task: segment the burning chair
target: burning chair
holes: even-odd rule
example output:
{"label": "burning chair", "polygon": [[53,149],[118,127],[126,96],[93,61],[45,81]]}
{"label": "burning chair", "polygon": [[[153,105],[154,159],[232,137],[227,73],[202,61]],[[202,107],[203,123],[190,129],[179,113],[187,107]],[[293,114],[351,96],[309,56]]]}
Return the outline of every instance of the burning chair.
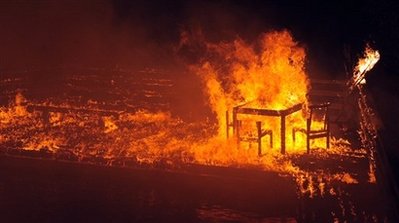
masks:
{"label": "burning chair", "polygon": [[254,134],[249,133],[250,137],[244,137],[240,136],[240,129],[242,126],[242,121],[238,120],[238,114],[248,115],[252,115],[270,117],[278,117],[280,120],[280,138],[281,136],[280,145],[281,153],[285,154],[286,141],[285,143],[286,136],[286,118],[290,115],[301,110],[303,104],[299,103],[291,106],[284,109],[274,109],[250,107],[249,103],[244,104],[233,107],[232,122],[230,122],[229,117],[229,113],[230,112],[226,111],[226,134],[229,139],[229,129],[232,128],[233,130],[233,135],[235,135],[238,143],[241,141],[254,141],[258,142],[258,155],[261,155],[261,141],[263,136],[270,135],[270,148],[273,144],[272,130],[266,129],[262,129],[262,124],[260,121],[256,121],[257,129],[257,136],[253,136]]}
{"label": "burning chair", "polygon": [[270,138],[269,143],[270,141],[270,148],[273,148],[273,135],[272,130],[268,129],[262,129],[262,122],[260,121],[256,121],[256,133],[250,132],[245,133],[247,134],[241,134],[241,130],[243,126],[243,120],[241,120],[237,119],[238,109],[241,106],[238,106],[233,109],[233,119],[231,123],[230,124],[229,117],[229,113],[230,112],[226,111],[226,128],[227,138],[229,138],[229,128],[233,128],[233,134],[235,134],[237,141],[238,147],[241,141],[242,142],[256,142],[258,145],[258,156],[262,156],[262,138],[268,134]]}
{"label": "burning chair", "polygon": [[[310,153],[310,141],[311,139],[322,138],[326,137],[326,148],[329,148],[330,137],[329,112],[329,107],[330,103],[324,103],[322,104],[317,104],[308,106],[309,110],[310,113],[308,119],[307,117],[307,122],[306,129],[300,128],[293,128],[292,133],[294,144],[295,142],[295,136],[296,132],[301,132],[306,134],[307,149],[307,153]],[[322,127],[316,130],[312,129],[312,120],[314,120],[318,117],[316,116],[321,117],[323,125]]]}
{"label": "burning chair", "polygon": [[242,126],[242,120],[237,120],[237,127],[236,131],[237,137],[237,143],[239,144],[241,141],[246,142],[254,142],[258,143],[258,154],[260,157],[262,153],[261,149],[262,145],[262,138],[267,135],[269,135],[270,139],[270,146],[272,149],[273,145],[273,135],[272,130],[268,129],[262,129],[262,122],[258,121],[256,121],[256,127],[257,131],[256,134],[251,133],[243,135],[240,135],[240,129]]}

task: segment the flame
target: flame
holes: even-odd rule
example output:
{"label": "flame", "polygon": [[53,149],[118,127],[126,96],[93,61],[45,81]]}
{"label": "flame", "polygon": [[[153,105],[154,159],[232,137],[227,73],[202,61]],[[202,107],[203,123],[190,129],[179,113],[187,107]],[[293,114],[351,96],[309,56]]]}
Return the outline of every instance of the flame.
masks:
{"label": "flame", "polygon": [[368,45],[366,45],[366,48],[364,53],[363,58],[360,58],[357,65],[354,70],[354,75],[353,79],[354,81],[354,85],[363,84],[367,83],[366,82],[365,78],[365,73],[371,70],[379,60],[380,58],[380,54],[378,50],[374,50]]}
{"label": "flame", "polygon": [[23,96],[21,92],[18,92],[15,96],[14,102],[8,107],[4,107],[0,108],[0,123],[5,124],[17,124],[21,122],[23,122],[31,117],[31,115],[27,110],[25,105],[26,101],[25,97]]}
{"label": "flame", "polygon": [[[271,32],[262,34],[255,43],[248,43],[239,38],[231,42],[211,43],[207,42],[202,43],[206,48],[208,54],[200,64],[191,68],[200,76],[204,83],[210,106],[216,115],[218,122],[218,136],[226,139],[226,112],[236,106],[247,103],[249,107],[279,110],[288,108],[299,103],[307,103],[306,95],[309,89],[309,82],[305,70],[306,53],[304,48],[294,40],[290,32],[285,30]],[[248,120],[261,120],[266,128],[272,129],[276,137],[276,146],[280,142],[279,133],[280,124],[278,119],[267,117],[257,117],[241,115],[239,119]],[[289,128],[301,126],[305,126],[305,118],[300,112],[290,116],[287,124]],[[304,146],[304,139],[300,135],[297,143],[298,147]],[[293,149],[294,145],[288,137],[287,145]],[[188,40],[187,33],[185,33],[183,42],[187,44]],[[192,39],[204,41],[204,38],[193,37]],[[245,127],[249,132],[251,127]]]}
{"label": "flame", "polygon": [[[292,141],[290,128],[306,126],[306,112],[297,112],[287,117],[287,155],[280,155],[280,122],[279,118],[240,115],[240,119],[249,123],[243,126],[243,130],[249,132],[253,130],[254,120],[261,120],[264,128],[272,129],[275,147],[267,148],[269,144],[265,142],[262,156],[258,157],[256,145],[247,144],[238,149],[235,139],[226,140],[226,111],[244,103],[256,108],[283,109],[299,103],[307,103],[306,96],[309,90],[309,83],[305,68],[306,55],[305,50],[292,36],[288,31],[276,31],[263,34],[253,43],[249,43],[239,38],[230,42],[210,43],[202,37],[190,37],[189,33],[185,33],[182,45],[190,44],[193,39],[206,49],[206,53],[199,63],[190,67],[203,81],[209,105],[215,114],[217,121],[216,125],[210,121],[187,123],[167,111],[152,112],[144,109],[127,112],[122,111],[114,116],[97,113],[101,104],[94,100],[90,100],[80,108],[68,101],[57,103],[50,101],[35,103],[24,98],[21,93],[16,94],[15,100],[6,107],[0,107],[0,144],[21,149],[35,150],[48,149],[57,156],[66,150],[80,161],[95,158],[107,160],[107,164],[126,166],[131,162],[135,164],[177,166],[182,163],[221,166],[248,167],[288,174],[294,177],[301,193],[311,196],[330,194],[334,196],[336,190],[331,187],[331,182],[336,181],[349,184],[358,182],[354,174],[345,172],[337,173],[311,171],[307,169],[301,169],[293,159],[305,152],[305,135],[298,133],[295,146]],[[343,155],[350,150],[350,144],[342,139],[332,139],[332,148],[328,150],[313,150],[310,158],[328,159],[330,155]],[[61,108],[69,112],[49,112],[47,122],[43,120],[44,113],[27,110],[27,104]],[[312,141],[312,147],[325,147],[324,139]],[[316,122],[311,124],[320,127],[322,123]],[[94,112],[83,113],[90,110]]]}
{"label": "flame", "polygon": [[379,61],[380,57],[378,50],[374,50],[367,44],[366,47],[363,58],[360,58],[358,64],[355,69],[354,72],[352,88],[357,86],[359,94],[358,104],[360,111],[360,129],[359,133],[361,140],[363,146],[369,150],[369,169],[368,174],[370,183],[376,183],[377,181],[375,173],[376,172],[375,153],[375,140],[377,137],[377,128],[375,124],[370,121],[374,114],[373,109],[369,106],[367,101],[367,97],[360,84],[366,84],[365,76],[367,72],[373,68],[375,64]]}
{"label": "flame", "polygon": [[112,117],[111,117],[105,116],[107,117],[103,117],[104,127],[104,133],[109,133],[117,129],[118,129],[118,127],[115,123],[115,122]]}

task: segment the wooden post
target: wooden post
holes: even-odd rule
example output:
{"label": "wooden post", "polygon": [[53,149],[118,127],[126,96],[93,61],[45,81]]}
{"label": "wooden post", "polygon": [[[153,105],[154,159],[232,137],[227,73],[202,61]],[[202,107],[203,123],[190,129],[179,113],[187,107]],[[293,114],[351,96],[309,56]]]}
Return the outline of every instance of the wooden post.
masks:
{"label": "wooden post", "polygon": [[261,156],[261,147],[262,135],[261,122],[259,121],[256,122],[257,132],[257,133],[258,138],[257,136],[258,140],[257,138],[258,142],[258,156]]}
{"label": "wooden post", "polygon": [[285,114],[282,114],[281,117],[281,153],[284,154],[285,154],[285,129],[286,131],[285,126]]}

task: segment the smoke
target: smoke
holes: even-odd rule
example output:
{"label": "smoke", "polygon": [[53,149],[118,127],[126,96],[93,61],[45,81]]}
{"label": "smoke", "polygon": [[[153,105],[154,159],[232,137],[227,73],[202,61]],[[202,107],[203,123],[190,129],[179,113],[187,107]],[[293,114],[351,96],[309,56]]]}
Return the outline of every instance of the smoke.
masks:
{"label": "smoke", "polygon": [[22,69],[64,66],[103,67],[136,67],[159,63],[164,56],[166,47],[160,47],[159,39],[152,37],[154,24],[149,24],[146,18],[141,18],[140,8],[133,7],[131,12],[125,16],[118,10],[118,3],[107,1],[64,1],[2,1],[0,17],[0,69]]}
{"label": "smoke", "polygon": [[249,4],[232,1],[139,1],[116,0],[111,1],[101,0],[66,1],[45,0],[37,1],[11,0],[0,2],[0,69],[22,69],[63,66],[102,67],[123,67],[127,68],[159,66],[170,68],[176,67],[174,55],[174,50],[179,41],[181,30],[200,27],[210,41],[232,40],[239,36],[250,41],[254,40],[262,33],[273,27],[269,24],[276,24],[272,17],[276,15],[271,7],[256,12]]}
{"label": "smoke", "polygon": [[[179,0],[175,1],[115,0],[85,0],[81,1],[53,0],[28,1],[22,0],[10,0],[0,2],[0,71],[19,70],[29,70],[58,67],[107,68],[124,68],[130,70],[142,70],[146,68],[154,68],[167,71],[175,83],[176,93],[173,106],[180,113],[191,112],[190,116],[201,116],[205,103],[201,82],[198,77],[187,69],[187,64],[197,64],[204,54],[200,47],[183,49],[180,45],[183,31],[200,31],[209,43],[230,42],[238,38],[246,42],[254,42],[260,34],[272,30],[290,29],[303,13],[297,6],[259,1],[217,1],[207,0],[187,1]],[[41,77],[34,84],[44,86],[40,82],[55,74],[33,74]],[[299,26],[292,32],[293,36],[301,42],[306,35],[297,38]]]}

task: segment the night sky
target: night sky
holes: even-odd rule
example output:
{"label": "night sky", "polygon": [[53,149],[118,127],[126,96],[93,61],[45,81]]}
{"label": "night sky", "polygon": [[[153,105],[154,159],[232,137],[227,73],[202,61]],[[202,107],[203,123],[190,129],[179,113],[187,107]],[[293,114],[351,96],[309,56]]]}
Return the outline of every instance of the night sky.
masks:
{"label": "night sky", "polygon": [[391,72],[395,72],[394,66],[399,60],[396,53],[399,49],[398,6],[394,1],[300,1],[241,1],[237,0],[159,1],[133,1],[125,0],[103,1],[66,1],[44,0],[36,1],[0,1],[0,69],[17,69],[33,67],[72,65],[91,67],[111,67],[118,66],[125,67],[162,65],[167,67],[171,62],[167,60],[173,52],[173,46],[178,43],[181,30],[194,26],[200,27],[211,41],[230,40],[238,36],[248,41],[253,41],[264,31],[288,29],[301,44],[306,47],[308,56],[308,67],[310,75],[325,75],[340,78],[345,74],[344,64],[353,65],[367,41],[381,50],[383,57],[381,64]]}

